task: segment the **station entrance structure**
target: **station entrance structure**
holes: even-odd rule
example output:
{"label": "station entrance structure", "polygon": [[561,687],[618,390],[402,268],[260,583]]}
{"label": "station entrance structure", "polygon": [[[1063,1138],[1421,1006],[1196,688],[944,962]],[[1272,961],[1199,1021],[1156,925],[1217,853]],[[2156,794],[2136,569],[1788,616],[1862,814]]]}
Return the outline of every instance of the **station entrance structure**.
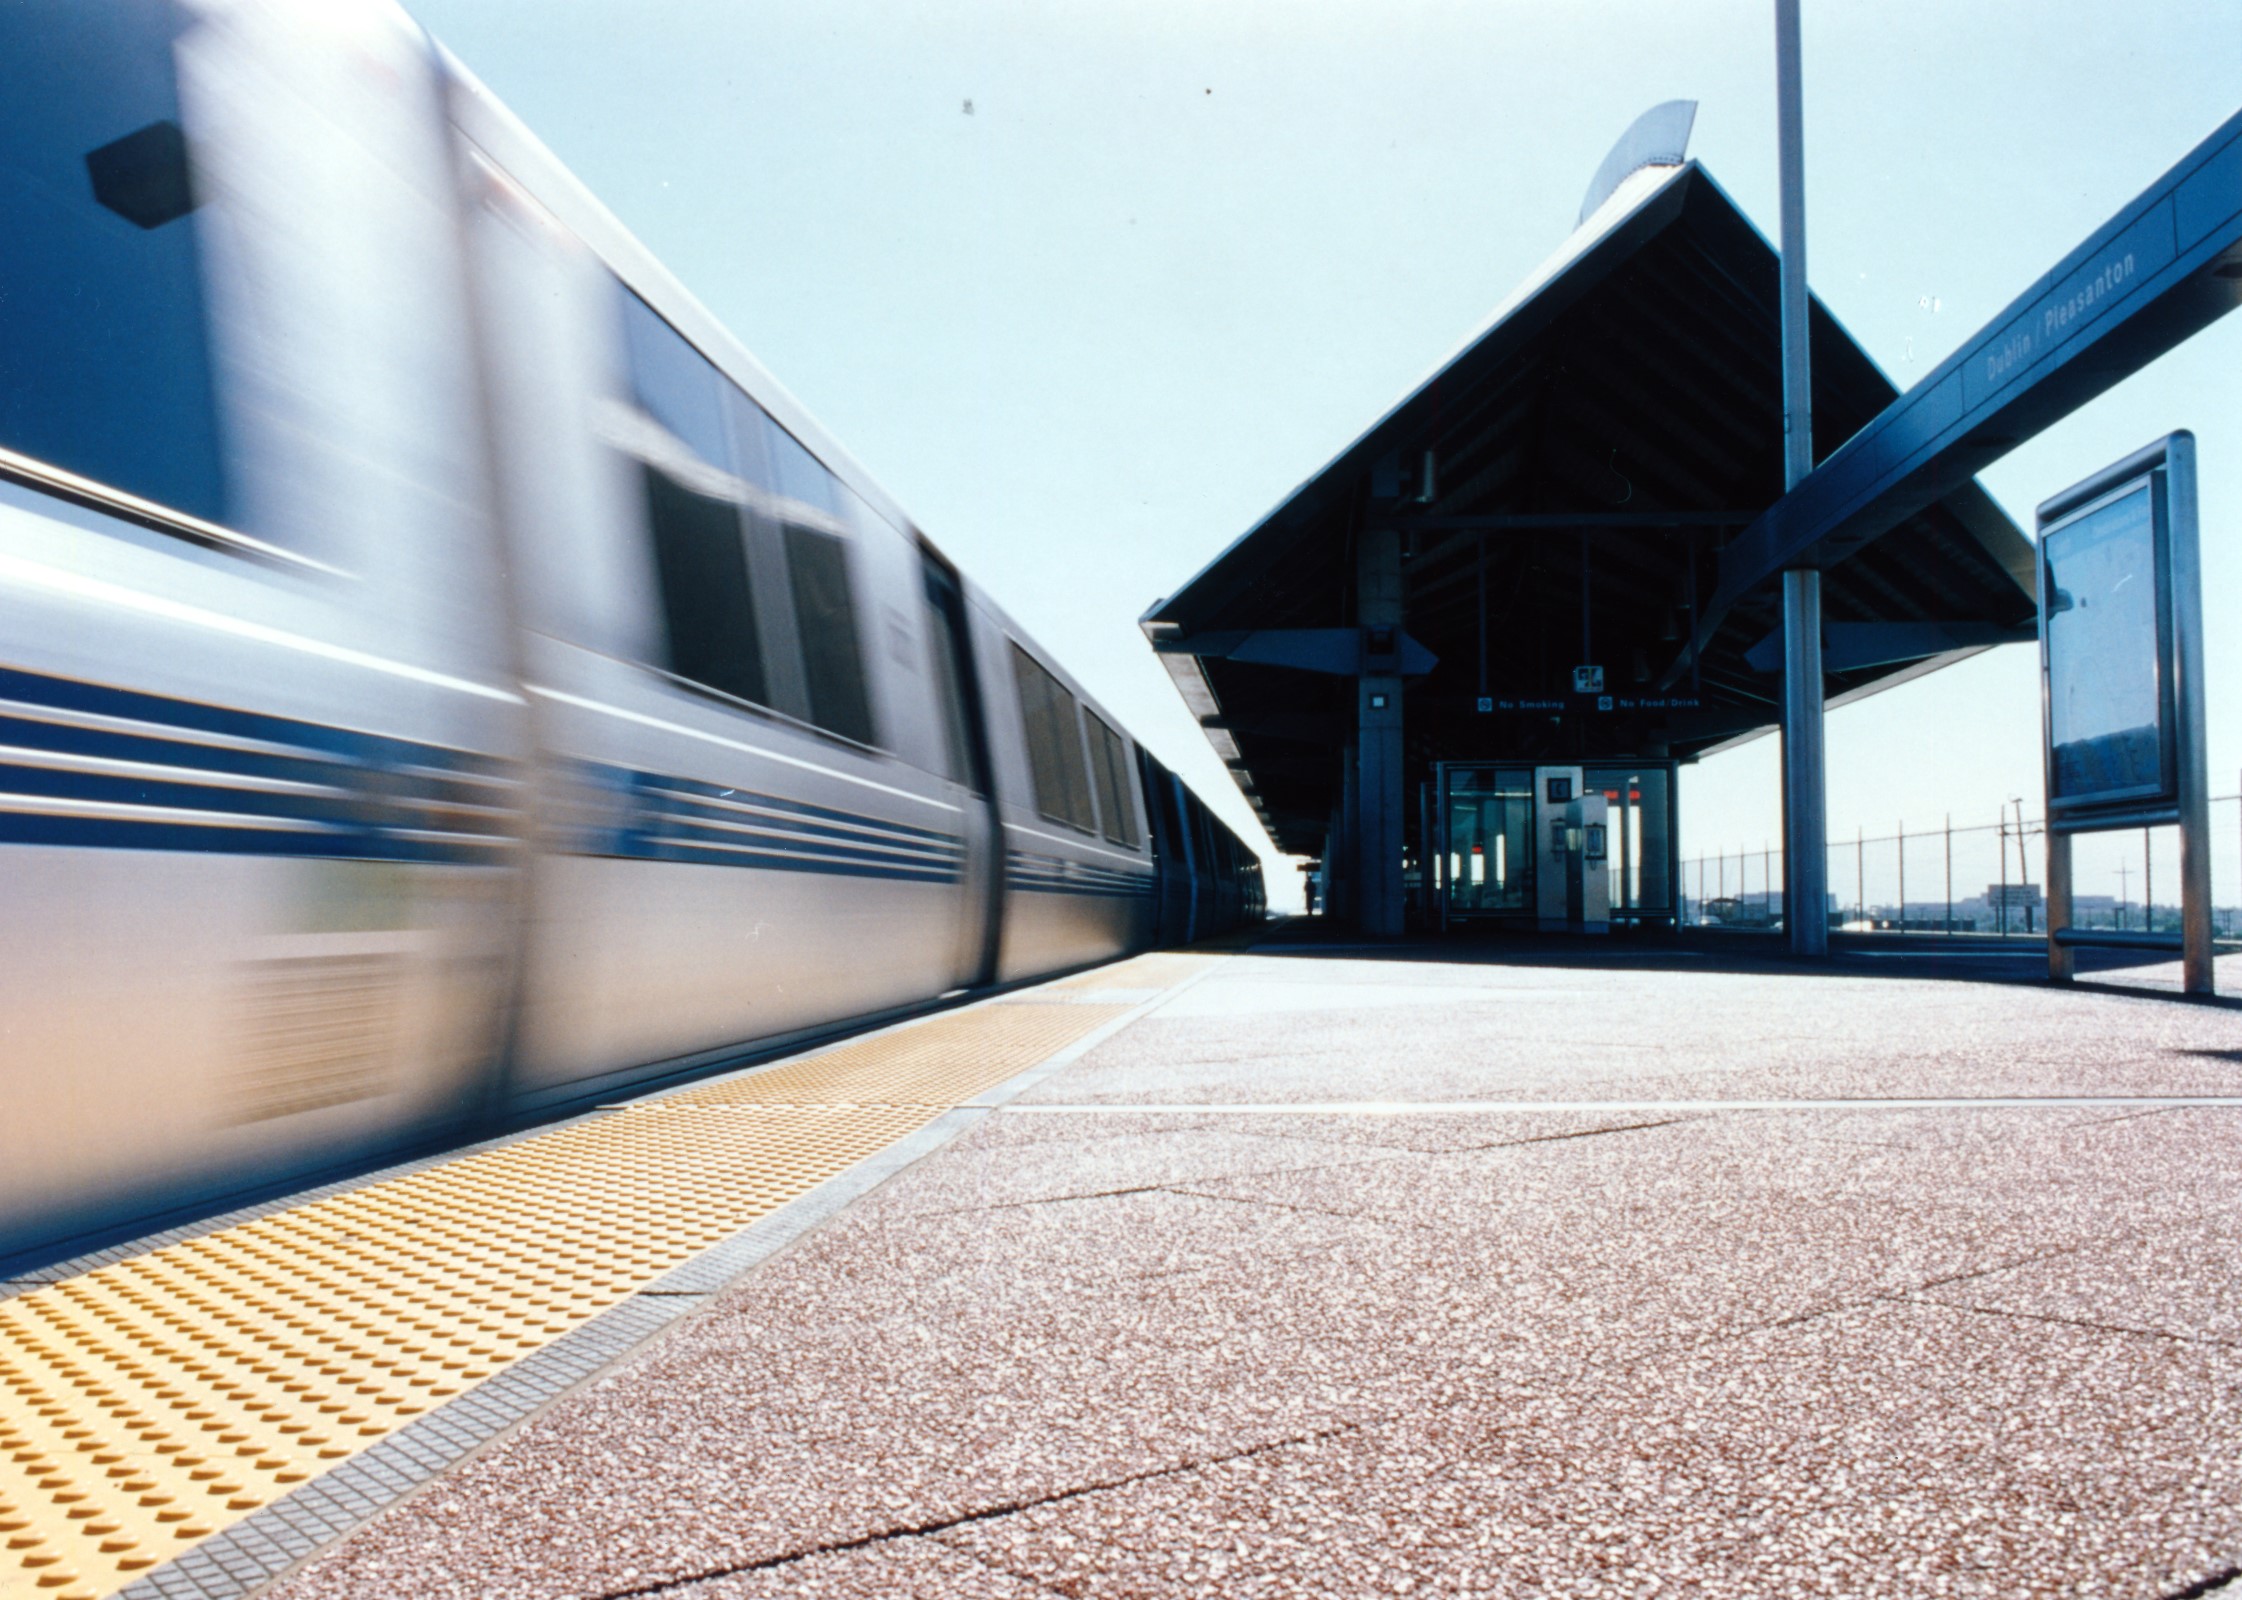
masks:
{"label": "station entrance structure", "polygon": [[[1734,544],[1784,493],[1777,252],[1684,146],[1692,107],[1678,102],[1646,114],[1599,170],[1572,235],[1455,354],[1140,623],[1207,735],[1281,851],[1310,858],[1323,906],[1376,936],[1467,921],[1594,927],[1599,879],[1611,922],[1656,924],[1676,917],[1675,766],[1773,730],[1781,705],[1780,564],[1742,582]],[[1824,704],[1838,706],[2003,643],[2035,638],[2033,547],[1974,480],[1961,478],[1823,568]],[[1898,391],[1818,301],[1810,314],[1817,461],[1884,412]]]}

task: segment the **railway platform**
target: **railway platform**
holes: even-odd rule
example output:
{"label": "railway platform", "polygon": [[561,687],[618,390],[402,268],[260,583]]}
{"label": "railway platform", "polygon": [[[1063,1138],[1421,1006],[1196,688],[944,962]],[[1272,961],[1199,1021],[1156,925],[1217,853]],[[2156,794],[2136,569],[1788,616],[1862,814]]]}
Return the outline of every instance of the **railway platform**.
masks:
{"label": "railway platform", "polygon": [[1629,948],[1354,946],[1286,932],[1232,951],[1152,954],[58,1266],[10,1284],[0,1304],[0,1597],[560,1597],[1772,1594],[2206,1595],[2242,1576],[2242,1008],[2154,994],[2173,975],[2139,968],[2059,992],[1928,953],[1800,970],[1730,941]]}

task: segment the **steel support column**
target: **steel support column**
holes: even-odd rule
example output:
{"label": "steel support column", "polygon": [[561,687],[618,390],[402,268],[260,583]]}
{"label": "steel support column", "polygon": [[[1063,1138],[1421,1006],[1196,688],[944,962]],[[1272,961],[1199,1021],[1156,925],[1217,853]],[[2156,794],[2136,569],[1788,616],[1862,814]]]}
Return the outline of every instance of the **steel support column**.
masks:
{"label": "steel support column", "polygon": [[[1397,937],[1403,932],[1405,891],[1403,876],[1404,807],[1402,717],[1402,679],[1398,670],[1398,647],[1384,656],[1385,671],[1366,647],[1363,673],[1358,680],[1355,803],[1356,912],[1361,930],[1369,937]],[[1356,620],[1368,639],[1371,630],[1384,629],[1397,641],[1405,618],[1398,532],[1374,528],[1363,533],[1358,552]]]}
{"label": "steel support column", "polygon": [[[1828,955],[1825,765],[1820,571],[1801,567],[1782,573],[1784,660],[1782,719],[1783,810],[1786,876],[1784,907],[1788,946],[1795,955],[1819,958]],[[1776,0],[1781,252],[1780,278],[1785,488],[1794,489],[1813,469],[1799,12],[1799,0]]]}
{"label": "steel support column", "polygon": [[1329,858],[1331,883],[1329,907],[1333,915],[1350,921],[1357,919],[1360,887],[1358,741],[1350,738],[1341,749],[1341,789],[1335,846]]}
{"label": "steel support column", "polygon": [[2070,834],[2058,831],[2052,824],[2046,832],[2044,871],[2047,945],[2051,983],[2067,984],[2075,979],[2075,952],[2057,937],[2058,931],[2073,926],[2074,907],[2072,842]]}

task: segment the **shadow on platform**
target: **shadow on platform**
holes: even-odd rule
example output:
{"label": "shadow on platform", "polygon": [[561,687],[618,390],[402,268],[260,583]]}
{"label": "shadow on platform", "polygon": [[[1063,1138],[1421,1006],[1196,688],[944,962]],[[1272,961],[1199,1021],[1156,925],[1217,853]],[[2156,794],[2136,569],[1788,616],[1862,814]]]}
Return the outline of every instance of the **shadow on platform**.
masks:
{"label": "shadow on platform", "polygon": [[[1367,940],[1345,924],[1298,916],[1274,923],[1233,947],[1256,955],[1312,959],[1388,960],[1414,962],[1753,974],[1789,972],[1876,979],[1924,979],[2048,987],[2045,946],[2039,939],[1924,935],[1833,935],[1831,958],[1825,965],[1792,958],[1779,933],[1717,929],[1631,930],[1594,938],[1523,931],[1412,933],[1393,940]],[[2170,998],[2228,1009],[2242,1009],[2242,996],[2231,992],[2207,999],[2180,994],[2177,959],[2160,951],[2077,950],[2075,991]],[[2221,952],[2222,989],[2242,989],[2242,955]]]}

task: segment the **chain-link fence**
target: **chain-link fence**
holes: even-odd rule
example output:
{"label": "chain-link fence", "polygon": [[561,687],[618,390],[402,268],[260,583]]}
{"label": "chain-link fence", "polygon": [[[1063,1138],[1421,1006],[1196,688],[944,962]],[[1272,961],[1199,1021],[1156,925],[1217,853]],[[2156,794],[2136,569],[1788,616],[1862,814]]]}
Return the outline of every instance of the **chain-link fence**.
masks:
{"label": "chain-link fence", "polygon": [[[1827,849],[1831,926],[1861,932],[2045,936],[2045,824],[2013,801],[1996,822],[1917,828],[1901,825],[1891,833],[1832,840]],[[2180,926],[2178,840],[2176,826],[2074,835],[2072,925],[2082,928],[2177,932]],[[1680,864],[1684,925],[1773,930],[1783,925],[1783,854],[1779,841],[1687,858]],[[2242,937],[2242,795],[2214,796],[2211,807],[2214,930],[2220,937]]]}

